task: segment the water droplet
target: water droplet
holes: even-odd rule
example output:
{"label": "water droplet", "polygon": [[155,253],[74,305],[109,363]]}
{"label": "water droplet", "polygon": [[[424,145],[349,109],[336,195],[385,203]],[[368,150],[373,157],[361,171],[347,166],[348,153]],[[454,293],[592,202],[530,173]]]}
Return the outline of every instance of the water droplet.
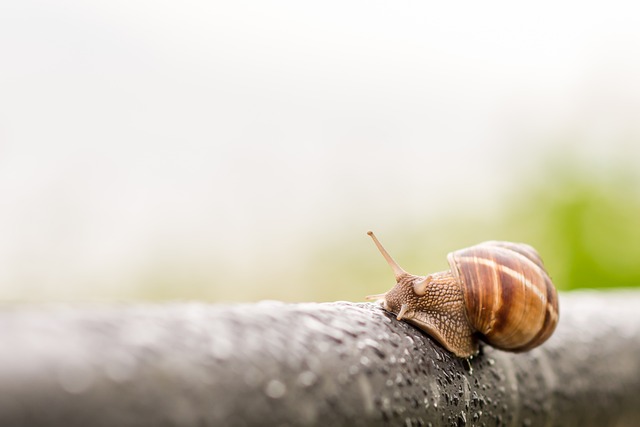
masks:
{"label": "water droplet", "polygon": [[222,360],[229,358],[233,352],[233,345],[230,340],[222,336],[218,336],[217,340],[214,340],[210,347],[213,357],[217,359]]}
{"label": "water droplet", "polygon": [[298,381],[302,386],[307,387],[311,386],[316,383],[317,379],[317,375],[311,371],[306,371],[302,372],[298,377]]}
{"label": "water droplet", "polygon": [[366,348],[371,348],[380,358],[384,358],[385,357],[385,353],[382,349],[380,343],[372,339],[368,338],[365,339],[360,341],[357,344],[358,349],[363,350]]}
{"label": "water droplet", "polygon": [[265,393],[270,397],[274,399],[278,399],[282,397],[286,394],[286,385],[278,380],[270,380],[265,389]]}
{"label": "water droplet", "polygon": [[395,380],[395,383],[399,385],[404,381],[404,378],[401,373],[397,373]]}
{"label": "water droplet", "polygon": [[441,393],[439,386],[438,386],[436,381],[432,381],[430,384],[431,394],[433,396],[434,402],[434,408],[438,407],[439,400]]}
{"label": "water droplet", "polygon": [[385,396],[385,397],[382,398],[382,408],[385,409],[389,409],[391,406],[391,402],[389,398]]}
{"label": "water droplet", "polygon": [[458,418],[458,426],[465,426],[466,424],[466,416],[464,412],[461,412],[461,413]]}

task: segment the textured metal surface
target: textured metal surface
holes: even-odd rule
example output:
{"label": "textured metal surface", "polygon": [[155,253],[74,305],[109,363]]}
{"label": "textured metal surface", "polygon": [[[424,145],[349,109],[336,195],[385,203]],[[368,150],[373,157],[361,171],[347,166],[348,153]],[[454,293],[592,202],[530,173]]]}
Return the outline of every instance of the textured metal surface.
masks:
{"label": "textured metal surface", "polygon": [[555,335],[542,347],[527,353],[511,354],[483,346],[480,355],[469,362],[455,358],[416,328],[398,321],[372,304],[335,303],[325,304],[285,304],[274,302],[229,306],[188,303],[156,305],[1,307],[0,312],[0,426],[286,426],[307,425],[340,426],[412,425],[451,426],[574,426],[640,425],[640,293],[583,294],[561,295],[561,320]]}

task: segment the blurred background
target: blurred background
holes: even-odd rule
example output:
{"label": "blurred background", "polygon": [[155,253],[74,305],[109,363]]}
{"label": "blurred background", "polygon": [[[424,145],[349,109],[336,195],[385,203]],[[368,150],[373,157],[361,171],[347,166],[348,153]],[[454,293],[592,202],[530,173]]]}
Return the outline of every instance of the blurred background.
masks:
{"label": "blurred background", "polygon": [[559,289],[640,286],[640,12],[634,2],[608,2],[599,6],[576,1],[527,4],[499,2],[433,4],[415,1],[236,2],[123,0],[60,1],[24,0],[0,5],[0,301],[155,300],[252,301],[263,299],[294,301],[361,300],[363,295],[382,292],[394,284],[391,273],[365,232],[372,228],[401,266],[417,275],[445,269],[447,252],[492,238],[527,242],[538,249]]}

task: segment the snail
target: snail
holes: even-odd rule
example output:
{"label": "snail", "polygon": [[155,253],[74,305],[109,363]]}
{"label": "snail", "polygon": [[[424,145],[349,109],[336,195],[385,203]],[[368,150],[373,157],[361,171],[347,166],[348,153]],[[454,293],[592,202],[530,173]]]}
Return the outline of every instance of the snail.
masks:
{"label": "snail", "polygon": [[558,322],[558,303],[557,292],[536,250],[529,245],[502,241],[489,241],[449,253],[447,257],[451,270],[420,276],[406,273],[392,258],[370,230],[368,233],[394,272],[397,284],[386,293],[367,297],[378,300],[384,309],[397,315],[397,320],[404,320],[422,330],[434,338],[445,348],[461,358],[468,358],[478,353],[480,339],[499,349],[515,352],[527,351],[541,344],[551,336]]}

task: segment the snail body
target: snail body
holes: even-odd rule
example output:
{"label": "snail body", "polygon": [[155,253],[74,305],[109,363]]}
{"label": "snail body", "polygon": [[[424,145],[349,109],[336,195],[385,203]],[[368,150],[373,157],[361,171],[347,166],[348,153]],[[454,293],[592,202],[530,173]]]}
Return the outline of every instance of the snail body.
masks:
{"label": "snail body", "polygon": [[372,232],[369,232],[379,250],[392,268],[396,277],[397,284],[386,293],[367,298],[380,299],[384,309],[397,315],[397,320],[405,320],[429,334],[455,355],[464,358],[472,356],[478,352],[480,339],[499,349],[516,352],[526,351],[541,344],[551,336],[558,322],[558,303],[557,292],[536,250],[527,244],[498,241],[490,241],[449,253],[447,257],[451,270],[420,276],[407,273],[391,258]]}

